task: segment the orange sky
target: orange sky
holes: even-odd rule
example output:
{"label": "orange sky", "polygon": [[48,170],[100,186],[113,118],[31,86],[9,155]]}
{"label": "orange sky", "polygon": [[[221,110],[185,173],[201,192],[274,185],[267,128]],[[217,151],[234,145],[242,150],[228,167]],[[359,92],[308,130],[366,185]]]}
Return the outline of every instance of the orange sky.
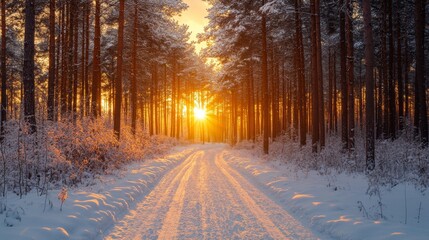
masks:
{"label": "orange sky", "polygon": [[[201,0],[182,0],[189,6],[187,10],[183,12],[181,16],[177,18],[179,22],[185,24],[189,26],[189,31],[192,32],[190,41],[196,41],[196,35],[204,31],[204,26],[208,24],[208,19],[204,18],[207,16],[207,8],[209,7],[208,3]],[[202,48],[204,44],[196,44],[197,53]]]}

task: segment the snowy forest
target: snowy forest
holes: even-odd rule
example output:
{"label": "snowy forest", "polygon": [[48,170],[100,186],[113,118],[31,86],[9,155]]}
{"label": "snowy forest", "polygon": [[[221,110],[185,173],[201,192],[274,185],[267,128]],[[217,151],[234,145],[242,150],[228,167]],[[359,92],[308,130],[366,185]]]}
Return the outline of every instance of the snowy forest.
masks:
{"label": "snowy forest", "polygon": [[[307,171],[356,173],[364,175],[369,183],[368,194],[380,196],[380,186],[391,188],[401,183],[411,184],[423,194],[429,186],[428,114],[429,94],[429,3],[423,0],[206,0],[208,24],[195,40],[190,39],[192,29],[176,20],[189,7],[181,0],[1,0],[1,49],[0,56],[1,100],[0,155],[0,199],[14,194],[22,198],[33,191],[42,197],[52,190],[91,185],[103,175],[108,175],[130,163],[166,152],[175,146],[199,143],[225,143],[235,149],[248,149],[265,159],[279,158]],[[0,200],[0,216],[6,209],[5,203]],[[195,48],[197,43],[205,43],[201,50]]]}
{"label": "snowy forest", "polygon": [[[427,94],[426,74],[428,70],[426,1],[327,1],[210,1],[209,24],[198,39],[208,43],[198,56],[189,37],[187,26],[181,25],[173,18],[186,8],[186,4],[178,0],[153,1],[147,0],[119,1],[2,1],[1,103],[2,195],[10,187],[19,188],[20,194],[49,180],[72,182],[79,181],[86,170],[103,171],[111,164],[126,161],[114,155],[120,150],[130,158],[138,158],[139,150],[155,135],[191,141],[227,142],[234,145],[242,141],[262,142],[264,153],[268,154],[270,142],[284,141],[287,137],[301,146],[310,145],[313,152],[320,152],[338,138],[342,143],[341,152],[347,153],[349,158],[357,158],[356,149],[365,149],[366,155],[358,161],[366,161],[366,169],[370,171],[376,167],[375,142],[394,142],[397,138],[414,143],[416,149],[428,150]],[[421,177],[428,175],[427,158],[417,170]],[[207,113],[207,121],[200,121],[192,110]],[[121,142],[130,142],[132,151],[123,148]]]}

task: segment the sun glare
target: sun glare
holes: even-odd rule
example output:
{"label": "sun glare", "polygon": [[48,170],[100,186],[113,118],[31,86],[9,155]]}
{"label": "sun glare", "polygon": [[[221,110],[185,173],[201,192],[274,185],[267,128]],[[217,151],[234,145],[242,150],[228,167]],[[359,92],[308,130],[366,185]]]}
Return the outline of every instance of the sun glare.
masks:
{"label": "sun glare", "polygon": [[206,116],[206,112],[205,109],[200,109],[202,108],[195,107],[194,110],[194,115],[196,119],[201,120],[205,120]]}

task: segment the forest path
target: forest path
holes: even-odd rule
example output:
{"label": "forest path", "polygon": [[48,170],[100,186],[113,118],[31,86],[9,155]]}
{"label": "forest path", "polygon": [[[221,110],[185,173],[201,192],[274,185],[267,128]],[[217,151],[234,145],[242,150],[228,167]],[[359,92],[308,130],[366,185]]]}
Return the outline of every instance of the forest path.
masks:
{"label": "forest path", "polygon": [[223,145],[204,145],[199,147],[179,165],[165,175],[154,189],[132,210],[114,225],[104,239],[317,239],[314,235],[260,189],[252,184],[249,180],[231,167],[225,160],[224,156],[229,150]]}

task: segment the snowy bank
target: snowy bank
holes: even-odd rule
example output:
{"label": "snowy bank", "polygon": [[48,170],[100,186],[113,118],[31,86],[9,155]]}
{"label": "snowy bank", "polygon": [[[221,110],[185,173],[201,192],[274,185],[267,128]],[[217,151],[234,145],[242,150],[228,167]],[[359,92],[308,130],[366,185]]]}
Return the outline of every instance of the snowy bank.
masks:
{"label": "snowy bank", "polygon": [[50,191],[46,200],[46,209],[44,212],[45,196],[38,196],[34,190],[22,199],[11,194],[5,199],[0,200],[1,208],[0,217],[4,219],[4,224],[0,224],[0,239],[93,239],[99,236],[119,219],[150,192],[166,172],[170,170],[193,152],[193,147],[183,147],[173,149],[174,154],[169,154],[165,157],[129,165],[120,179],[114,176],[103,176],[101,182],[91,187],[69,190],[68,197],[65,201],[61,212],[60,207],[61,203],[57,198],[59,191]]}
{"label": "snowy bank", "polygon": [[381,187],[377,189],[378,193],[371,196],[367,194],[368,182],[366,176],[357,174],[353,175],[332,173],[323,174],[315,171],[297,171],[295,166],[279,161],[265,160],[255,155],[253,150],[241,150],[225,151],[225,157],[226,161],[278,203],[309,227],[335,239],[428,239],[429,233],[429,197],[417,189],[413,185],[399,184],[393,188],[388,190]]}

